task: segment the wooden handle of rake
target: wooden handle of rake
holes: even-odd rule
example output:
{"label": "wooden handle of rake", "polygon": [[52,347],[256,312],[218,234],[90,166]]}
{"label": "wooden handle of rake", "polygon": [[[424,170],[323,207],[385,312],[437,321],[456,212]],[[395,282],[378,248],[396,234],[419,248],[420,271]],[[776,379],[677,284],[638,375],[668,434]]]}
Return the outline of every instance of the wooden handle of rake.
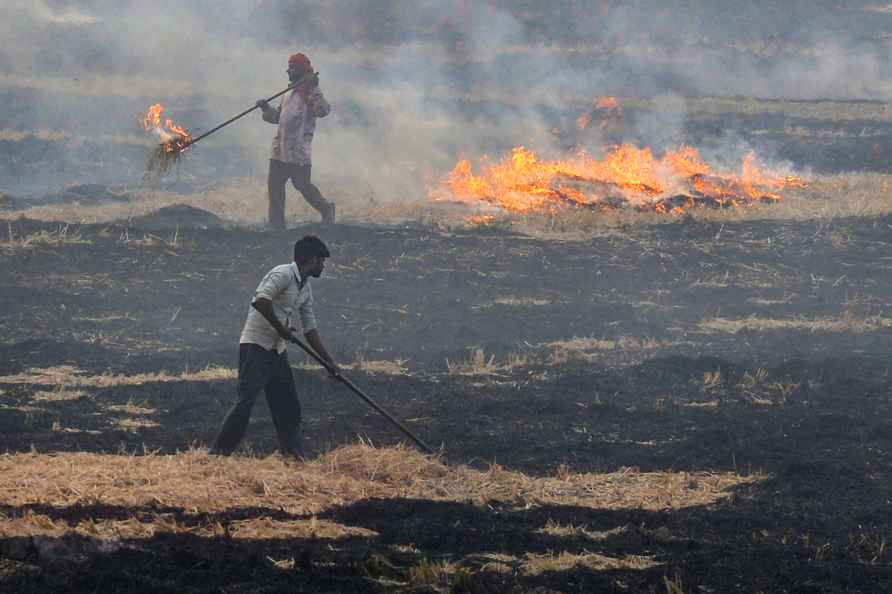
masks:
{"label": "wooden handle of rake", "polygon": [[428,454],[434,454],[433,450],[418,437],[373,400],[347,378],[341,374],[334,371],[325,360],[320,357],[313,349],[295,337],[292,337],[291,342],[297,345],[306,352],[321,365],[336,379],[345,385],[400,430],[405,435],[411,439],[422,451]]}
{"label": "wooden handle of rake", "polygon": [[[190,146],[203,139],[224,127],[241,118],[259,108],[256,104],[254,106],[244,111],[222,123],[208,131],[194,138],[180,147],[178,152],[181,152]],[[302,82],[302,78],[288,87],[265,100],[266,102],[270,102],[298,86]]]}

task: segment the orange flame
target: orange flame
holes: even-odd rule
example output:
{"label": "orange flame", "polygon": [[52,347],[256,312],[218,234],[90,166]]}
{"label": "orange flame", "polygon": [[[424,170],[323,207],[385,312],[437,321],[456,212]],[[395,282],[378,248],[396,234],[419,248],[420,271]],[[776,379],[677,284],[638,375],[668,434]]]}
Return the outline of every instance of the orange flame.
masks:
{"label": "orange flame", "polygon": [[594,101],[594,107],[597,109],[612,109],[622,111],[619,101],[616,97],[610,96],[603,96]]}
{"label": "orange flame", "polygon": [[474,215],[467,217],[467,222],[472,224],[481,226],[488,225],[494,222],[495,217],[491,215]]}
{"label": "orange flame", "polygon": [[575,121],[576,125],[579,130],[584,130],[589,127],[596,112],[600,112],[600,120],[599,127],[604,130],[613,124],[621,122],[623,114],[623,110],[618,98],[611,96],[604,96],[596,99],[592,102],[592,112],[582,112]]}
{"label": "orange flame", "polygon": [[151,131],[158,135],[166,152],[178,152],[184,149],[192,139],[192,135],[184,128],[174,123],[172,119],[166,117],[163,126],[161,122],[161,115],[164,109],[162,105],[159,103],[149,107],[143,118],[143,125],[146,131]]}
{"label": "orange flame", "polygon": [[610,150],[603,159],[598,160],[583,152],[565,160],[542,160],[533,152],[521,146],[515,148],[498,163],[482,162],[480,175],[474,173],[469,161],[461,159],[446,177],[441,187],[430,194],[434,200],[449,199],[468,202],[488,202],[509,211],[526,212],[540,211],[562,206],[585,206],[606,209],[623,202],[638,209],[677,213],[693,206],[726,207],[782,200],[781,191],[793,187],[805,187],[804,181],[794,176],[783,176],[765,171],[757,165],[755,154],[751,153],[744,158],[739,175],[713,171],[694,148],[687,146],[666,153],[658,160],[650,149],[624,144]]}
{"label": "orange flame", "polygon": [[143,123],[144,127],[147,131],[159,128],[160,124],[160,115],[163,110],[163,106],[160,104],[155,104],[150,106],[143,118]]}

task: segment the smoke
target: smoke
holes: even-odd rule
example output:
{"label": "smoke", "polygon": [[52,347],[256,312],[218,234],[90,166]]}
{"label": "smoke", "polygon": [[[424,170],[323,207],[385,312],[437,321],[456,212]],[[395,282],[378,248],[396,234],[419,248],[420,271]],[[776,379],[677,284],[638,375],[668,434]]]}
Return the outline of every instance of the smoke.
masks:
{"label": "smoke", "polygon": [[[548,156],[567,148],[559,133],[600,94],[647,98],[650,106],[629,123],[628,137],[661,148],[685,142],[688,98],[708,95],[793,99],[890,99],[889,49],[883,13],[867,4],[796,0],[791,2],[592,1],[512,2],[459,0],[399,2],[193,0],[149,3],[132,0],[2,0],[7,17],[0,25],[5,42],[0,52],[0,97],[8,107],[0,117],[0,134],[34,133],[65,136],[68,148],[89,146],[108,153],[101,165],[85,162],[88,150],[52,151],[54,162],[25,166],[14,141],[0,146],[0,187],[19,189],[66,181],[138,182],[151,139],[139,145],[139,116],[150,103],[164,102],[168,114],[198,134],[286,86],[285,63],[288,54],[302,50],[312,58],[334,112],[318,124],[314,150],[314,177],[331,197],[373,194],[386,199],[416,198],[424,194],[424,182],[446,173],[457,157],[499,156],[513,145],[524,145]],[[199,144],[185,167],[196,180],[263,175],[274,129],[253,114]],[[732,130],[722,130],[708,152],[729,161],[753,146]],[[595,133],[583,142],[592,151],[604,140]]]}

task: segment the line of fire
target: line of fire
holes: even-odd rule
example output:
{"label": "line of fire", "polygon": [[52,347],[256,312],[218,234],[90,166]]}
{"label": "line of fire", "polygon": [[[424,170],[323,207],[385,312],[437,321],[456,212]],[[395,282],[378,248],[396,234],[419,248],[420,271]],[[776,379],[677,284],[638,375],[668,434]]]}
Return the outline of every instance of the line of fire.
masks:
{"label": "line of fire", "polygon": [[[798,176],[770,171],[759,165],[755,152],[745,154],[738,172],[717,171],[704,161],[696,148],[684,145],[655,157],[651,148],[625,143],[606,148],[603,157],[596,158],[581,150],[562,159],[542,159],[532,150],[519,146],[494,163],[483,157],[477,175],[470,161],[461,159],[440,185],[429,193],[434,200],[489,204],[501,210],[528,213],[547,212],[570,207],[607,211],[625,207],[658,213],[679,214],[694,207],[713,208],[745,207],[754,204],[781,201],[785,189],[806,187],[805,181]],[[604,130],[621,126],[622,110],[620,101],[614,97],[602,97],[594,102],[595,112],[603,113],[599,128]],[[584,130],[592,124],[592,113],[584,112],[575,121],[579,129]]]}

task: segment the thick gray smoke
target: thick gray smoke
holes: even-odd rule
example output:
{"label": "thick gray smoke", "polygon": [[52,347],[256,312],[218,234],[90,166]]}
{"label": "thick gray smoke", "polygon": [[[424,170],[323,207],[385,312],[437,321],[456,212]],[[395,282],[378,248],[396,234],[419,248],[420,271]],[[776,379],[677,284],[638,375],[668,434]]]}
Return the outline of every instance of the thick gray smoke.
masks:
{"label": "thick gray smoke", "polygon": [[[199,133],[287,85],[284,65],[289,54],[300,50],[311,56],[334,112],[319,124],[314,149],[314,171],[329,193],[371,194],[387,199],[415,198],[424,193],[423,181],[446,173],[457,156],[497,155],[519,143],[551,156],[567,147],[555,129],[572,128],[573,120],[597,96],[610,94],[648,98],[655,109],[637,120],[630,133],[660,148],[685,141],[685,98],[708,95],[795,99],[888,99],[892,94],[885,29],[892,17],[884,6],[826,1],[756,2],[537,1],[525,2],[455,0],[404,2],[185,0],[180,2],[119,0],[1,0],[5,17],[0,25],[4,43],[0,51],[0,189],[23,190],[67,181],[138,182],[151,139],[139,128],[139,116],[150,103],[161,101],[172,117]],[[194,180],[263,175],[274,128],[253,114],[201,144],[185,166]],[[713,148],[716,154],[739,152],[746,145],[728,130],[726,141]],[[602,139],[593,131],[581,144],[596,150]]]}

